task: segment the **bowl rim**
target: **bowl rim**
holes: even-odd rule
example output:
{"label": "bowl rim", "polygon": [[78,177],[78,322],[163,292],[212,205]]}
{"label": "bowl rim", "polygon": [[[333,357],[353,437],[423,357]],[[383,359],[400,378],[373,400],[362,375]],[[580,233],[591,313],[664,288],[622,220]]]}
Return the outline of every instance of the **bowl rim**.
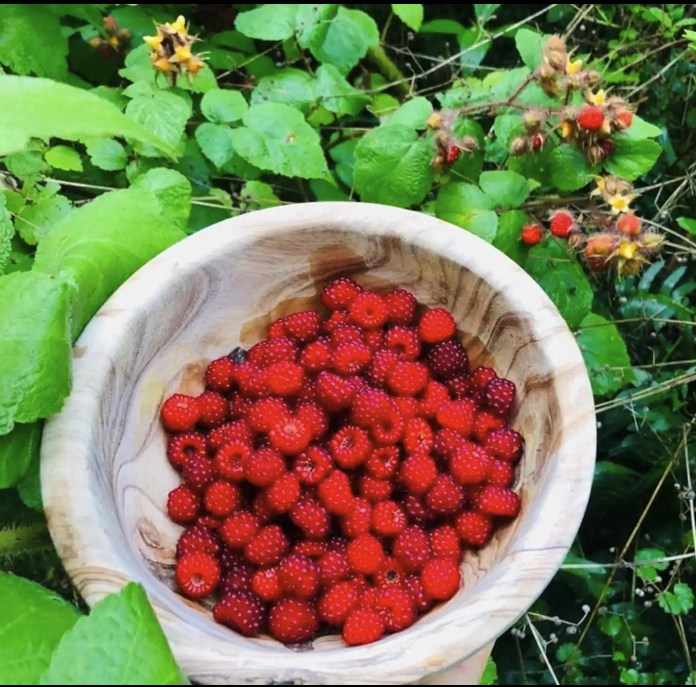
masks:
{"label": "bowl rim", "polygon": [[[227,655],[218,645],[216,656],[227,663],[227,676],[242,679],[308,679],[342,683],[404,683],[443,669],[475,653],[509,628],[540,595],[563,561],[579,527],[589,498],[595,460],[596,430],[593,395],[580,350],[567,325],[543,290],[522,268],[495,247],[466,230],[423,213],[382,205],[354,202],[319,202],[286,205],[257,211],[218,222],[178,242],[141,267],[107,300],[76,341],[73,362],[74,387],[61,412],[46,423],[41,450],[41,483],[45,510],[52,538],[69,573],[90,606],[112,591],[118,591],[132,575],[106,531],[90,525],[100,505],[89,487],[91,454],[90,444],[100,412],[94,398],[113,363],[110,355],[124,345],[128,324],[139,310],[155,303],[181,273],[219,255],[223,243],[227,252],[278,232],[320,225],[372,235],[393,236],[453,261],[479,275],[529,317],[528,324],[550,367],[569,373],[572,395],[558,395],[558,419],[569,430],[552,454],[553,486],[535,497],[534,507],[545,514],[519,533],[514,548],[481,579],[495,578],[495,585],[482,591],[464,608],[477,607],[477,612],[466,617],[476,627],[460,624],[448,613],[425,633],[418,624],[371,645],[306,652],[290,651],[281,645],[261,649],[252,642],[242,658]],[[160,605],[161,595],[153,592],[148,579],[135,579],[143,583],[183,670],[194,677],[203,673],[175,624],[181,621]],[[98,352],[90,343],[100,342]],[[143,293],[144,282],[151,288]]]}

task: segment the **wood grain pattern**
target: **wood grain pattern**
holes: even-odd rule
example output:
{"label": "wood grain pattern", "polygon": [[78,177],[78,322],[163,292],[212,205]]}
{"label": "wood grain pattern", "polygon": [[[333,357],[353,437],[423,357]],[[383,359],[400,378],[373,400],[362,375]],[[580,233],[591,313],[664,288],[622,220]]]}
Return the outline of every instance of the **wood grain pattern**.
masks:
{"label": "wood grain pattern", "polygon": [[[197,682],[258,684],[268,682],[383,684],[414,682],[475,654],[510,626],[537,598],[559,566],[576,533],[588,499],[595,457],[595,419],[589,383],[576,341],[545,294],[514,262],[474,235],[426,215],[390,207],[360,203],[311,203],[270,209],[223,221],[177,244],[142,268],[111,297],[85,330],[74,351],[74,389],[62,413],[47,424],[42,449],[42,491],[51,534],[69,574],[90,605],[134,578],[144,584],[183,669]],[[179,528],[166,518],[164,503],[178,478],[165,459],[165,436],[156,419],[161,401],[175,390],[199,392],[206,361],[261,338],[270,319],[311,304],[325,280],[347,272],[365,285],[405,285],[425,304],[443,304],[455,314],[473,362],[488,361],[517,384],[521,402],[513,424],[526,437],[526,450],[515,485],[522,498],[522,515],[479,554],[468,554],[462,566],[464,585],[456,597],[404,631],[368,646],[347,649],[334,637],[323,637],[300,649],[287,648],[267,638],[246,639],[213,622],[206,608],[183,599],[169,588]]]}

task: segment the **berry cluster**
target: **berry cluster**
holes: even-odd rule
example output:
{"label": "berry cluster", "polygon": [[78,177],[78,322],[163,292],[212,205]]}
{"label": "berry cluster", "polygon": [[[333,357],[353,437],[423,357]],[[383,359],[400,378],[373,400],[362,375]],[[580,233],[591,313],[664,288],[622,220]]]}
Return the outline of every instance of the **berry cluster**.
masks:
{"label": "berry cluster", "polygon": [[167,456],[183,480],[167,497],[169,518],[185,527],[177,544],[176,582],[181,593],[194,600],[215,594],[213,618],[244,635],[254,636],[265,630],[282,643],[310,641],[322,628],[340,630],[346,645],[365,644],[408,627],[431,607],[452,597],[460,587],[459,567],[464,550],[485,546],[497,525],[517,516],[521,500],[511,488],[516,464],[523,450],[523,438],[507,425],[515,403],[515,385],[487,367],[471,368],[451,314],[446,309],[421,307],[411,293],[399,288],[381,296],[342,276],[328,285],[320,295],[327,316],[312,310],[291,314],[272,323],[267,337],[246,352],[241,349],[211,362],[205,374],[206,391],[196,397],[176,393],[163,403],[160,419],[169,434]]}

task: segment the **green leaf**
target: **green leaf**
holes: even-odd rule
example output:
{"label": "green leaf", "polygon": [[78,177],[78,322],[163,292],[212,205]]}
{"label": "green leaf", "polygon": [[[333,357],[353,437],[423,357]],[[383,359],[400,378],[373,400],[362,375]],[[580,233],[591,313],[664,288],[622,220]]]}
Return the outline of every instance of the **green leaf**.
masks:
{"label": "green leaf", "polygon": [[433,141],[426,137],[420,137],[415,130],[400,124],[388,124],[369,131],[359,142],[355,151],[354,186],[363,201],[381,203],[403,207],[409,207],[420,203],[424,200],[431,188],[433,179],[432,160],[434,153]]}
{"label": "green leaf", "polygon": [[0,625],[0,684],[37,684],[41,675],[49,664],[52,652],[65,632],[74,626],[80,615],[78,611],[59,596],[36,583],[8,573],[0,572],[0,606],[3,610],[3,621]]}
{"label": "green leaf", "polygon": [[233,141],[232,129],[226,125],[205,122],[198,126],[195,132],[195,138],[202,152],[217,168],[221,168],[234,156],[235,152]]}
{"label": "green leaf", "polygon": [[311,103],[316,100],[315,85],[311,75],[305,71],[293,68],[285,68],[262,78],[251,94],[251,100],[252,106],[268,102],[275,103],[284,103],[292,106],[306,113]]}
{"label": "green leaf", "polygon": [[496,664],[492,657],[489,656],[486,662],[483,673],[480,679],[480,685],[493,685],[498,684],[498,673]]}
{"label": "green leaf", "polygon": [[676,221],[679,226],[691,234],[696,236],[696,218],[682,217],[678,217]]}
{"label": "green leaf", "polygon": [[70,389],[70,333],[69,320],[70,300],[67,286],[52,277],[33,272],[14,272],[0,278],[0,357],[3,363],[0,379],[0,435],[8,433],[16,422],[29,423],[57,412]]}
{"label": "green leaf", "polygon": [[599,619],[599,628],[601,632],[610,637],[617,637],[624,627],[624,621],[621,616],[614,614],[606,614]]}
{"label": "green leaf", "polygon": [[38,449],[34,454],[25,474],[16,485],[17,492],[23,504],[29,508],[39,512],[43,512],[40,475],[40,452]]}
{"label": "green leaf", "polygon": [[316,179],[309,182],[310,188],[317,201],[347,201],[351,199],[348,196],[342,189],[337,186],[335,180],[330,182],[323,179]]}
{"label": "green leaf", "polygon": [[18,213],[15,223],[16,229],[24,241],[30,245],[35,245],[52,230],[53,226],[65,215],[70,212],[72,207],[68,198],[58,193],[60,186],[54,183],[49,183],[39,188],[28,197],[30,201]]}
{"label": "green leaf", "polygon": [[486,139],[481,125],[475,119],[464,117],[459,117],[454,124],[453,129],[453,133],[458,139],[467,136],[473,137],[477,144],[477,149],[469,153],[462,151],[457,159],[450,169],[453,177],[458,180],[468,180],[474,182],[478,180],[483,166],[486,149]]}
{"label": "green leaf", "polygon": [[628,138],[636,139],[653,138],[660,136],[662,133],[662,129],[644,120],[637,115],[634,115],[631,126],[623,132]]}
{"label": "green leaf", "polygon": [[190,182],[184,175],[173,169],[160,167],[151,169],[145,174],[136,179],[132,187],[138,189],[146,189],[153,193],[159,201],[163,215],[173,226],[182,231],[186,229],[191,208],[191,199],[192,191]]}
{"label": "green leaf", "polygon": [[37,423],[16,424],[13,430],[8,434],[0,436],[0,489],[5,489],[14,485],[23,477],[32,461],[39,453],[42,430],[41,424]]}
{"label": "green leaf", "polygon": [[636,572],[641,579],[648,582],[655,582],[659,572],[668,568],[668,562],[659,560],[667,557],[664,550],[655,548],[644,548],[637,551],[633,561],[637,564],[636,568]]}
{"label": "green leaf", "polygon": [[333,64],[323,64],[316,70],[316,79],[315,90],[322,106],[331,112],[341,115],[357,116],[370,101],[370,97],[352,86]]}
{"label": "green leaf", "polygon": [[679,582],[674,585],[671,591],[664,591],[658,594],[657,598],[660,606],[666,613],[673,615],[686,615],[694,606],[694,592],[688,584],[683,582]]}
{"label": "green leaf", "polygon": [[155,146],[168,156],[175,157],[175,149],[151,131],[125,116],[112,104],[104,99],[85,90],[44,79],[4,75],[0,75],[0,102],[12,103],[12,107],[0,107],[0,156],[24,149],[32,137],[47,140],[52,137],[68,140],[84,141],[93,137],[121,136]]}
{"label": "green leaf", "polygon": [[256,167],[289,177],[314,178],[321,178],[328,172],[318,133],[307,124],[301,112],[290,106],[278,103],[266,103],[252,106],[245,116],[243,121],[245,126],[232,130],[232,140],[236,153]]}
{"label": "green leaf", "polygon": [[280,41],[290,38],[295,32],[297,9],[299,5],[285,4],[264,4],[254,9],[238,14],[235,20],[235,27],[239,32],[248,37],[261,40]]}
{"label": "green leaf", "polygon": [[259,209],[278,206],[282,202],[275,193],[270,185],[264,182],[256,181],[247,181],[241,190],[240,195],[240,199],[248,209]]}
{"label": "green leaf", "polygon": [[511,210],[501,214],[499,219],[497,232],[493,244],[500,250],[519,264],[522,265],[527,255],[528,250],[520,239],[520,233],[523,226],[529,221],[529,217],[526,212],[519,210]]}
{"label": "green leaf", "polygon": [[124,169],[127,163],[127,152],[121,143],[112,138],[96,138],[87,142],[87,152],[93,165],[105,171],[115,171]]}
{"label": "green leaf", "polygon": [[53,167],[61,170],[81,172],[83,168],[79,153],[68,146],[62,145],[58,145],[50,148],[45,152],[44,157],[47,163]]}
{"label": "green leaf", "polygon": [[525,201],[529,194],[530,190],[527,180],[518,173],[511,171],[485,171],[480,176],[479,183],[482,189],[490,198],[494,207],[505,209],[510,209],[518,207]]}
{"label": "green leaf", "polygon": [[475,14],[478,21],[481,25],[486,24],[496,11],[501,5],[499,4],[474,4]]}
{"label": "green leaf", "polygon": [[187,99],[169,90],[158,89],[149,84],[139,82],[128,87],[124,92],[127,96],[132,98],[126,108],[126,116],[155,135],[173,149],[179,145],[187,122],[192,113],[191,104]]}
{"label": "green leaf", "polygon": [[420,29],[423,21],[424,11],[422,4],[392,4],[391,7],[395,15],[399,17],[403,23],[417,33]]}
{"label": "green leaf", "polygon": [[349,188],[353,188],[353,179],[355,160],[355,150],[358,143],[358,139],[348,139],[332,147],[329,151],[329,155],[335,163],[335,173],[339,180]]}
{"label": "green leaf", "polygon": [[14,227],[12,223],[10,213],[6,206],[6,198],[4,194],[0,193],[0,275],[3,274],[10,260],[10,256],[12,251],[12,239],[15,233]]}
{"label": "green leaf", "polygon": [[307,34],[306,39],[299,41],[303,47],[308,47],[313,55],[319,62],[332,64],[345,74],[351,70],[365,55],[369,49],[378,45],[379,41],[379,33],[375,21],[368,15],[360,10],[348,9],[341,6],[333,19],[317,23]]}
{"label": "green leaf", "polygon": [[632,381],[634,376],[632,370],[630,360],[626,346],[616,325],[603,317],[594,313],[588,313],[580,323],[577,341],[584,358],[588,370],[593,391],[596,396],[603,396],[615,393]]}
{"label": "green leaf", "polygon": [[427,98],[421,96],[417,96],[403,103],[397,110],[383,118],[383,124],[401,124],[411,128],[422,130],[426,128],[426,121],[433,111],[433,106]]}
{"label": "green leaf", "polygon": [[622,133],[615,135],[613,139],[615,147],[613,152],[604,164],[604,168],[610,173],[628,180],[633,181],[647,172],[654,166],[662,151],[662,147],[655,141],[648,139],[634,139]]}
{"label": "green leaf", "polygon": [[390,94],[384,93],[376,93],[373,97],[368,110],[377,117],[386,120],[387,116],[396,112],[399,107],[399,100]]}
{"label": "green leaf", "polygon": [[214,89],[207,92],[203,97],[200,104],[201,111],[205,118],[211,122],[217,124],[234,122],[241,119],[248,109],[248,105],[242,94],[237,91],[218,89]]}
{"label": "green leaf", "polygon": [[73,309],[73,332],[76,337],[95,312],[117,287],[146,262],[184,236],[181,231],[163,222],[163,209],[155,194],[139,188],[116,191],[104,194],[87,204],[68,213],[41,242],[37,251],[34,270],[59,277],[69,283],[75,290]]}
{"label": "green leaf", "polygon": [[516,47],[525,65],[532,70],[537,68],[541,62],[543,47],[545,41],[545,37],[537,32],[526,28],[520,28],[515,35],[515,41]]}
{"label": "green leaf", "polygon": [[570,192],[578,190],[588,184],[596,175],[596,171],[590,166],[582,152],[575,146],[568,144],[562,144],[552,150],[550,157],[550,169],[551,181],[557,189],[563,192]]}
{"label": "green leaf", "polygon": [[498,219],[489,196],[481,191],[477,186],[465,183],[456,182],[445,185],[438,194],[435,207],[437,217],[457,225],[473,233],[487,241],[492,242],[496,236]]}
{"label": "green leaf", "polygon": [[186,679],[178,667],[162,630],[143,589],[139,584],[128,583],[119,594],[111,594],[95,606],[89,616],[82,616],[61,639],[52,657],[48,668],[41,677],[40,684],[186,684]]}
{"label": "green leaf", "polygon": [[46,10],[46,6],[38,4],[1,4],[0,9],[0,62],[19,75],[33,75],[61,79],[67,77],[67,68],[68,42],[60,24],[58,16]]}
{"label": "green leaf", "polygon": [[524,266],[527,271],[539,284],[554,303],[571,328],[578,326],[590,311],[593,299],[593,290],[583,270],[575,257],[569,253],[565,241],[554,239],[547,240],[531,248]]}
{"label": "green leaf", "polygon": [[471,28],[466,28],[457,35],[457,38],[462,55],[460,61],[462,68],[469,73],[479,66],[490,49],[493,41],[483,42],[486,36],[479,25]]}

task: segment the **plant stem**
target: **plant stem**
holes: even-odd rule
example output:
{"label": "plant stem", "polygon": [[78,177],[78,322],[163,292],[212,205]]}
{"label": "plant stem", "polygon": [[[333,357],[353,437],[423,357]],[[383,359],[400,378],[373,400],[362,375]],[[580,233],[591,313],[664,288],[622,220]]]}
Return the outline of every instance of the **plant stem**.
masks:
{"label": "plant stem", "polygon": [[369,49],[368,57],[384,77],[393,82],[394,87],[398,90],[401,95],[408,96],[410,92],[410,87],[408,83],[408,77],[405,77],[399,68],[387,54],[381,45]]}

